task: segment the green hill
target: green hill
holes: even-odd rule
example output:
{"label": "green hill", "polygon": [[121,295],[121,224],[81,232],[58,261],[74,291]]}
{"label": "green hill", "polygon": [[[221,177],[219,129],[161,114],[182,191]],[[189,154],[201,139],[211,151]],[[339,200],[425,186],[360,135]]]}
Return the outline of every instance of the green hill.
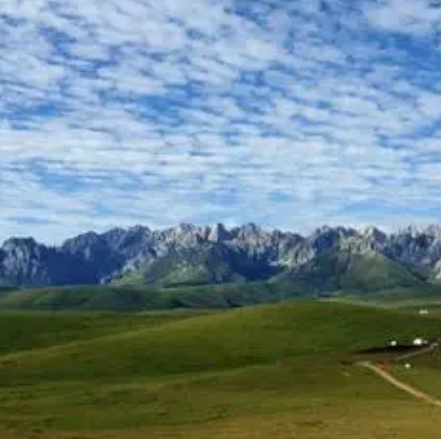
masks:
{"label": "green hill", "polygon": [[155,327],[162,324],[192,317],[198,314],[181,311],[177,312],[161,312],[145,314],[100,313],[36,312],[21,312],[10,311],[0,313],[0,355],[26,350],[31,350],[82,340],[88,340],[109,335],[124,333],[130,331]]}
{"label": "green hill", "polygon": [[276,281],[283,285],[295,284],[303,286],[303,290],[314,292],[353,291],[359,293],[373,292],[389,288],[416,287],[423,287],[427,285],[424,281],[403,266],[381,254],[373,251],[363,252],[354,252],[338,250],[321,255],[303,265],[299,269],[285,272],[276,277]]}
{"label": "green hill", "polygon": [[93,310],[126,311],[137,311],[145,309],[156,309],[161,307],[155,305],[157,300],[158,293],[155,288],[139,290],[127,287],[89,286],[59,287],[36,289],[30,289],[13,291],[0,296],[0,308],[4,309],[47,310],[55,311],[70,310],[80,310],[89,311]]}
{"label": "green hill", "polygon": [[412,310],[429,309],[431,314],[436,313],[441,314],[441,287],[433,285],[419,287],[404,287],[381,290],[367,294],[361,295],[356,291],[345,291],[344,294],[337,295],[331,299],[342,302],[370,306],[374,306],[386,308],[400,308]]}
{"label": "green hill", "polygon": [[[15,378],[22,383],[35,380],[42,381],[56,377],[66,379],[96,379],[113,378],[127,374],[134,375],[162,376],[167,374],[223,370],[253,365],[270,363],[299,356],[310,355],[353,352],[376,345],[386,344],[391,338],[403,337],[410,338],[421,331],[423,322],[427,338],[441,335],[438,319],[426,320],[405,313],[377,310],[349,305],[307,302],[303,304],[285,304],[242,309],[231,312],[193,318],[154,329],[139,329],[64,346],[4,357],[0,361],[0,383],[13,383]],[[72,357],[76,359],[74,368],[71,361]]]}
{"label": "green hill", "polygon": [[276,282],[260,282],[237,283],[214,285],[186,286],[163,288],[155,286],[134,287],[130,286],[93,286],[34,289],[15,291],[0,296],[0,309],[31,310],[80,310],[84,311],[97,310],[127,312],[147,310],[160,310],[182,308],[196,308],[200,309],[227,308],[274,302],[289,298],[309,296],[309,293],[300,286],[292,283],[287,285]]}
{"label": "green hill", "polygon": [[[1,334],[1,343],[9,348],[0,355],[0,424],[19,438],[52,438],[173,439],[177,438],[216,439],[250,439],[306,437],[310,439],[335,438],[365,439],[371,437],[387,439],[392,428],[398,438],[409,439],[418,432],[425,437],[432,437],[441,424],[415,402],[366,371],[352,364],[352,359],[362,349],[383,345],[393,338],[405,341],[417,333],[427,337],[441,336],[439,320],[406,313],[332,303],[304,302],[246,308],[213,315],[198,316],[169,314],[142,314],[129,316],[57,314],[44,314],[0,313],[0,328],[14,326],[26,333],[29,328],[34,330],[26,344],[12,332]],[[101,333],[90,323],[94,319],[103,329]],[[403,419],[413,419],[413,424],[403,423]],[[65,334],[59,338],[54,335],[58,330]]]}

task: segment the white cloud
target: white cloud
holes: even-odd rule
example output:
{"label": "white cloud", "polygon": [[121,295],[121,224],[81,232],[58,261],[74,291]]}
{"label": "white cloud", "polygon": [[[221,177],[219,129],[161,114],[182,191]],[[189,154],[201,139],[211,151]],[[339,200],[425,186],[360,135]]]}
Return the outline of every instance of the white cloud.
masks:
{"label": "white cloud", "polygon": [[434,61],[415,52],[412,46],[384,45],[372,32],[402,32],[408,22],[411,38],[429,38],[437,29],[439,15],[429,15],[429,2],[414,0],[406,7],[403,2],[359,0],[348,9],[345,2],[333,2],[329,10],[322,10],[319,1],[284,2],[276,0],[249,3],[249,8],[228,0],[162,1],[138,0],[95,2],[83,0],[5,0],[0,3],[0,139],[0,237],[16,234],[34,234],[51,242],[82,230],[143,222],[154,227],[182,222],[253,221],[266,225],[303,229],[334,222],[391,224],[402,221],[404,210],[409,218],[428,220],[439,207],[438,166],[428,163],[441,154],[439,135],[434,128],[440,120],[438,51],[427,48]]}
{"label": "white cloud", "polygon": [[378,2],[369,2],[365,10],[367,17],[371,24],[387,31],[391,31],[399,33],[406,33],[418,36],[424,36],[433,35],[434,32],[438,31],[441,25],[441,5],[436,2],[429,0],[413,0],[409,1],[395,0],[382,0]]}

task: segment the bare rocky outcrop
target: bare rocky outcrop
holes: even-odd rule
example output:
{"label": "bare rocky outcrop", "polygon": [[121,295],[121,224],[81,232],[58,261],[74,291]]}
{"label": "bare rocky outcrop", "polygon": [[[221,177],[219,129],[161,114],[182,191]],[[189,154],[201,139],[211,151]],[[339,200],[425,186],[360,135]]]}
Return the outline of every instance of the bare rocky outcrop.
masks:
{"label": "bare rocky outcrop", "polygon": [[[0,249],[0,285],[34,286],[93,284],[106,283],[146,267],[173,253],[173,261],[186,254],[197,255],[198,251],[203,252],[210,261],[221,259],[223,254],[234,255],[235,267],[243,259],[243,267],[250,267],[250,278],[255,278],[258,269],[264,273],[298,268],[324,254],[339,251],[353,253],[376,252],[402,265],[425,274],[430,281],[441,282],[441,226],[432,226],[424,228],[409,227],[390,234],[373,227],[363,230],[341,227],[323,227],[306,236],[278,230],[265,230],[254,224],[249,224],[239,227],[228,228],[221,223],[210,227],[182,224],[176,227],[160,230],[152,230],[146,227],[138,226],[126,229],[116,228],[102,234],[89,232],[68,240],[59,247],[51,247],[40,244],[31,238],[13,238],[6,241]],[[242,270],[240,275],[247,280],[247,272]]]}

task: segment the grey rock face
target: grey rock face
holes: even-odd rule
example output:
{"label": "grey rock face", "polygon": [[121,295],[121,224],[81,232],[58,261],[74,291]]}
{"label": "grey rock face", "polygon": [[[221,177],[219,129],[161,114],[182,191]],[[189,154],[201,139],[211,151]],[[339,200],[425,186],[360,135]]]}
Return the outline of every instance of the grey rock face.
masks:
{"label": "grey rock face", "polygon": [[401,262],[414,267],[422,269],[431,269],[441,258],[441,228],[434,226],[423,229],[418,229],[414,227],[409,227],[397,233],[390,236],[385,250],[391,257]]}
{"label": "grey rock face", "polygon": [[227,230],[223,224],[216,224],[214,227],[210,228],[208,233],[207,240],[211,242],[216,242],[216,243],[225,241],[229,239],[230,238],[230,234]]}
{"label": "grey rock face", "polygon": [[220,246],[240,256],[247,265],[255,264],[256,270],[272,272],[276,269],[295,269],[328,252],[341,250],[360,253],[372,251],[378,252],[399,263],[417,270],[424,271],[431,280],[441,281],[441,227],[433,226],[422,229],[410,227],[395,233],[387,234],[373,227],[362,231],[341,227],[323,227],[305,237],[289,232],[263,230],[254,224],[228,229],[222,224],[217,224],[212,227],[201,227],[189,224],[182,224],[177,227],[161,230],[153,230],[139,226],[126,229],[117,228],[102,234],[89,232],[68,240],[59,247],[48,247],[38,243],[32,238],[14,238],[6,241],[0,249],[0,285],[35,286],[89,284],[106,283],[170,255],[189,254],[196,254],[209,246],[214,249]]}
{"label": "grey rock face", "polygon": [[37,243],[31,238],[19,239],[15,238],[6,241],[0,250],[0,285],[7,286],[41,286],[63,284],[76,283],[74,278],[78,278],[78,273],[82,273],[81,278],[86,283],[93,282],[93,278],[89,276],[88,268],[84,261],[73,256],[65,253],[61,249],[48,247]]}

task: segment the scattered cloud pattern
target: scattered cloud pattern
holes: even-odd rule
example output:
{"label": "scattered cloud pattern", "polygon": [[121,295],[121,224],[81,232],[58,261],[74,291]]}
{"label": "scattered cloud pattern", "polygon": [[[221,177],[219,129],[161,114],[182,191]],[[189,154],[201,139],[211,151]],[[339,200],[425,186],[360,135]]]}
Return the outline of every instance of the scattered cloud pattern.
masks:
{"label": "scattered cloud pattern", "polygon": [[326,223],[397,225],[405,222],[437,222],[441,209],[441,4],[432,0],[135,0],[1,0],[0,13],[0,237],[32,234],[51,243],[80,231],[140,223],[157,227],[183,222],[236,224],[250,221],[302,231]]}

